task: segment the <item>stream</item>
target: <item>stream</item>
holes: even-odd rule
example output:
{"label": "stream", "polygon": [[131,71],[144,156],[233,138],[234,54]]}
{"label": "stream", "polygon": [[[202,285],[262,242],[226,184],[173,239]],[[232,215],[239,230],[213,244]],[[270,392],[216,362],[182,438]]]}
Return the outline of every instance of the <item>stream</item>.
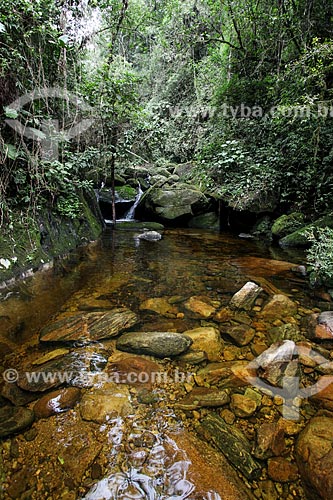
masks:
{"label": "stream", "polygon": [[[233,394],[244,396],[245,387],[209,382],[200,383],[200,374],[210,363],[247,364],[271,344],[265,338],[270,326],[257,318],[269,296],[283,294],[296,303],[302,316],[324,309],[324,304],[309,289],[305,278],[293,269],[304,262],[303,256],[230,235],[191,229],[170,229],[164,231],[162,240],[153,242],[139,239],[136,231],[105,231],[100,240],[78,250],[66,258],[1,292],[0,313],[0,351],[2,355],[1,371],[31,372],[43,367],[61,372],[76,369],[80,376],[33,387],[8,378],[2,384],[1,408],[35,409],[34,422],[5,436],[2,441],[1,487],[4,499],[169,500],[209,500],[306,498],[294,460],[294,438],[313,415],[311,407],[302,414],[299,422],[290,424],[299,430],[291,433],[282,454],[294,466],[286,480],[270,475],[266,456],[254,453],[255,466],[239,465],[212,439],[203,423],[212,413],[241,433],[249,445],[249,457],[256,445],[256,434],[263,423],[281,421],[278,398],[264,395],[257,389],[246,388],[245,398],[257,400],[254,411],[242,417]],[[129,309],[137,316],[136,325],[128,329],[137,332],[192,332],[199,328],[211,336],[211,342],[193,334],[192,351],[181,355],[160,357],[130,353],[116,348],[117,336],[97,338],[92,341],[40,341],[40,332],[51,319],[111,311]],[[228,306],[233,295],[249,281],[257,283],[264,290],[251,311],[228,317]],[[225,325],[251,326],[251,341],[236,343],[229,337]],[[292,319],[270,319],[272,329],[293,323]],[[220,403],[205,402],[212,388],[219,390]],[[116,373],[123,375],[136,373],[136,380],[116,380],[109,375]],[[156,372],[164,374],[158,381],[137,376]],[[207,342],[207,354],[200,344]]]}

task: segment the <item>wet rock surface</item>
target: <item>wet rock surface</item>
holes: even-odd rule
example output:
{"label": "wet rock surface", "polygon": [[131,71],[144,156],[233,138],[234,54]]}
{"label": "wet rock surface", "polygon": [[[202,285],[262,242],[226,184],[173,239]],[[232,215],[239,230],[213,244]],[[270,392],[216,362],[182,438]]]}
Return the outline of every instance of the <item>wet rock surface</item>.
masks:
{"label": "wet rock surface", "polygon": [[332,418],[323,416],[313,418],[307,425],[298,438],[296,449],[296,457],[298,466],[303,480],[309,491],[310,495],[328,500],[332,498],[333,494],[333,478],[331,473],[333,464],[333,451],[332,447],[333,433],[333,422]]}
{"label": "wet rock surface", "polygon": [[35,417],[33,412],[27,408],[17,407],[4,406],[0,408],[0,437],[2,438],[20,431],[32,425]]}
{"label": "wet rock surface", "polygon": [[172,332],[131,332],[121,336],[117,341],[117,349],[134,353],[152,355],[158,357],[163,357],[176,356],[186,351],[192,345],[192,340],[185,335]]}
{"label": "wet rock surface", "polygon": [[67,411],[72,408],[76,405],[80,399],[81,395],[80,389],[76,388],[65,388],[60,390],[54,391],[44,396],[35,404],[33,409],[36,417],[39,418],[47,418],[53,415]]}
{"label": "wet rock surface", "polygon": [[[69,337],[79,332],[78,317],[85,316],[83,330],[91,328],[94,335],[82,336],[68,344],[65,336],[57,348],[34,337],[25,344],[23,349],[5,354],[4,368],[16,368],[19,375],[17,386],[8,382],[2,385],[3,398],[0,403],[16,415],[18,410],[35,410],[38,418],[21,428],[11,428],[1,441],[2,472],[4,499],[37,500],[44,498],[83,499],[174,498],[181,500],[227,500],[253,498],[263,500],[331,498],[330,463],[333,369],[330,343],[310,337],[310,320],[314,317],[316,326],[321,311],[302,299],[302,292],[291,292],[279,278],[289,272],[290,263],[253,256],[233,257],[240,245],[212,234],[207,237],[208,257],[203,255],[201,234],[193,230],[182,240],[181,231],[176,232],[175,245],[181,249],[179,257],[166,261],[171,247],[168,229],[157,246],[144,243],[130,250],[133,234],[128,239],[121,231],[113,236],[125,240],[121,261],[110,262],[110,240],[107,244],[108,260],[92,255],[104,273],[90,273],[85,285],[70,296],[55,320],[74,317]],[[117,309],[131,311],[137,316],[138,330],[104,338],[104,320],[97,320]],[[234,307],[230,301],[249,279],[261,290],[246,307]],[[140,342],[132,352],[117,349],[126,338],[139,335]],[[231,257],[222,262],[213,259],[222,248],[228,247]],[[301,278],[297,277],[291,287],[298,288]],[[316,419],[327,419],[317,429]],[[186,253],[191,239],[191,253]],[[36,374],[27,378],[24,372]]]}
{"label": "wet rock surface", "polygon": [[111,311],[99,312],[83,313],[66,316],[60,319],[56,319],[44,328],[42,330],[40,336],[40,340],[44,342],[93,341],[115,336],[121,332],[133,326],[137,321],[137,316],[130,310],[118,308]]}

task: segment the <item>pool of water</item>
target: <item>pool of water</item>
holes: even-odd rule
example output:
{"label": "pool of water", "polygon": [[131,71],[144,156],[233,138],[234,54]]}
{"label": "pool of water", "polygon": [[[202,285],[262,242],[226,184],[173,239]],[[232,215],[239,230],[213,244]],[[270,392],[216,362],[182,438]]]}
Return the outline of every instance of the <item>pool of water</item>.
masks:
{"label": "pool of water", "polygon": [[227,235],[198,230],[175,229],[165,231],[163,239],[158,242],[143,241],[137,238],[138,234],[131,231],[106,231],[101,240],[73,253],[69,258],[55,261],[54,268],[37,274],[0,294],[0,336],[7,339],[13,345],[19,345],[36,340],[39,328],[62,307],[65,302],[75,294],[76,299],[87,297],[99,297],[106,295],[116,305],[135,307],[146,298],[177,295],[186,296],[204,294],[225,302],[248,280],[263,278],[281,290],[308,304],[312,304],[312,293],[308,288],[306,280],[291,271],[292,263],[296,265],[304,262],[304,256],[299,253],[287,253],[276,247],[267,247],[259,243]]}
{"label": "pool of water", "polygon": [[[313,308],[316,304],[305,279],[292,268],[303,263],[304,255],[284,252],[277,248],[269,248],[259,243],[225,234],[189,229],[164,230],[163,240],[152,242],[140,239],[135,231],[106,231],[100,240],[54,263],[52,268],[39,272],[2,293],[0,305],[0,345],[5,354],[12,349],[2,368],[22,367],[57,347],[38,342],[40,329],[56,314],[83,311],[98,311],[115,307],[126,307],[138,314],[140,320],[136,330],[182,332],[208,324],[183,310],[181,305],[191,297],[202,297],[218,309],[227,306],[232,296],[248,281],[256,281],[268,294],[285,293],[304,307]],[[102,423],[81,418],[79,408],[35,422],[32,430],[33,440],[21,434],[6,441],[3,450],[5,468],[4,491],[10,491],[4,498],[111,500],[115,499],[128,500],[233,500],[251,498],[250,490],[242,490],[243,486],[222,455],[200,442],[193,430],[206,410],[188,415],[174,410],[174,402],[190,391],[191,380],[186,386],[167,382],[154,389],[152,397],[143,390],[139,399],[137,387],[130,387],[131,411]],[[178,312],[159,314],[141,307],[150,298],[164,298],[179,307]],[[93,350],[114,355],[114,342],[106,340],[89,346],[70,346],[87,358]],[[160,360],[161,368],[171,374],[176,367],[165,360]],[[80,386],[83,394],[97,388]],[[247,359],[246,349],[239,349],[242,359]],[[272,498],[289,498],[287,492]],[[18,488],[19,483],[26,482],[26,487]]]}

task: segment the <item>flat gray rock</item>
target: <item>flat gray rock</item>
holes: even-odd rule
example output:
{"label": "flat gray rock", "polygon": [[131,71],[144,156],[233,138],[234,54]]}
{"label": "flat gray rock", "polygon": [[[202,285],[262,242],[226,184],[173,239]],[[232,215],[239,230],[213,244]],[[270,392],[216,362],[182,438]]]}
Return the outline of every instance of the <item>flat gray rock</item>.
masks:
{"label": "flat gray rock", "polygon": [[128,352],[140,354],[146,354],[161,358],[165,357],[176,356],[188,350],[192,343],[192,339],[183,334],[171,332],[128,332],[130,333],[123,334],[117,341],[116,345],[117,349]]}

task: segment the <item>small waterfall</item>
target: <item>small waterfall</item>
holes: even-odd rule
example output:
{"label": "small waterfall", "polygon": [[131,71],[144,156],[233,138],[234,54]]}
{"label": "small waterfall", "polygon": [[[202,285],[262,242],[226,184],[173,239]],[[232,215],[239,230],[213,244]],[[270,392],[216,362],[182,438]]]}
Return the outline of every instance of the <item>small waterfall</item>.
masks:
{"label": "small waterfall", "polygon": [[134,203],[130,209],[126,212],[124,216],[124,220],[129,221],[134,219],[136,207],[137,207],[139,203],[143,193],[140,183],[138,183],[138,190]]}

